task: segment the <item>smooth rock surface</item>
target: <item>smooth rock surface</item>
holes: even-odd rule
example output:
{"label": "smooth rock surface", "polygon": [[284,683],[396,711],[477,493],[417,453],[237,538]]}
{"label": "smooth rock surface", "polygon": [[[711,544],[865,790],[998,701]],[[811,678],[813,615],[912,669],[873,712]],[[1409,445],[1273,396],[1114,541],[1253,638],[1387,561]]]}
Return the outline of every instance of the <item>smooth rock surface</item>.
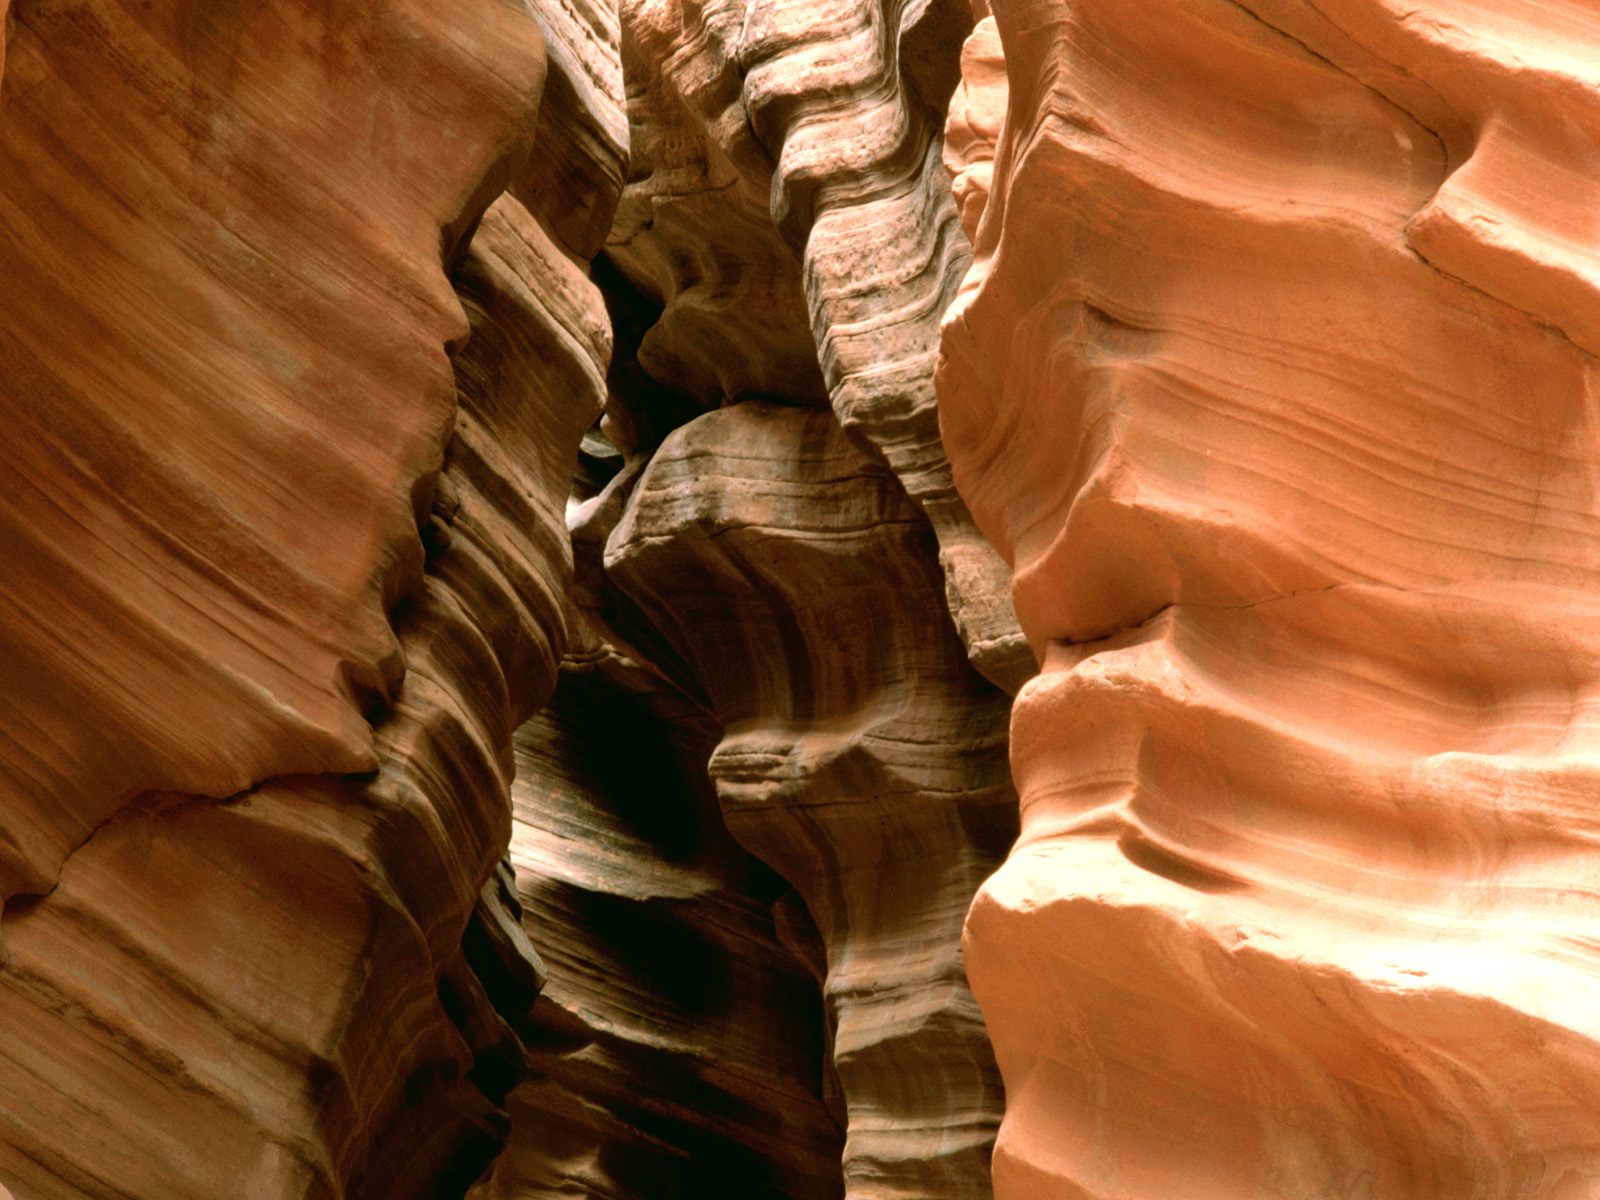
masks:
{"label": "smooth rock surface", "polygon": [[379,764],[364,708],[393,699],[403,664],[386,609],[419,589],[423,547],[417,535],[455,407],[448,353],[468,332],[441,260],[500,188],[526,146],[544,62],[533,23],[493,0],[477,0],[444,27],[427,5],[335,6],[317,17],[280,4],[241,13],[168,1],[141,8],[40,0],[10,14],[0,142],[0,274],[8,295],[0,352],[9,403],[0,529],[8,568],[0,585],[0,626],[7,630],[6,725],[0,740],[0,899],[50,890],[67,855],[132,798],[154,790],[227,797],[273,775],[371,771]]}
{"label": "smooth rock surface", "polygon": [[967,926],[968,966],[1006,1079],[1008,1107],[994,1159],[997,1197],[1302,1199],[1316,1196],[1571,1200],[1600,1188],[1600,1031],[1592,1005],[1599,870],[1592,799],[1600,782],[1600,453],[1591,301],[1597,25],[1587,5],[1258,0],[1149,8],[1116,0],[998,1],[970,44],[948,138],[955,191],[976,241],[976,263],[945,323],[940,414],[957,481],[981,527],[1014,566],[1016,612],[1045,669],[1017,698],[1012,753],[1024,820],[1020,844],[979,894]]}

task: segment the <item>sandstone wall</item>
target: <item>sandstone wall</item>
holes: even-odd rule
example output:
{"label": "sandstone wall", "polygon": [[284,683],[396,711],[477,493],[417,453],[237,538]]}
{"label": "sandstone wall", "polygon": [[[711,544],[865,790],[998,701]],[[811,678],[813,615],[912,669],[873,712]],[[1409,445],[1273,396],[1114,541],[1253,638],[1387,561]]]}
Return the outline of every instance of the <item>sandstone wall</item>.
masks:
{"label": "sandstone wall", "polygon": [[1014,566],[1016,614],[1045,669],[1017,698],[1012,752],[1024,830],[1005,867],[982,889],[968,922],[968,965],[1007,1082],[1008,1108],[995,1156],[998,1197],[1578,1197],[1600,1181],[1600,1056],[1595,1019],[1596,772],[1600,765],[1600,524],[1592,305],[1595,21],[1586,5],[1259,1],[1172,5],[998,2],[971,41],[949,130],[952,164],[977,260],[944,324],[941,421],[959,485],[981,527]]}
{"label": "sandstone wall", "polygon": [[[22,1197],[461,1195],[509,1134],[513,1145],[474,1194],[695,1194],[735,1184],[744,1196],[984,1195],[999,1083],[961,968],[957,931],[971,894],[1008,845],[1016,819],[1003,755],[1007,698],[968,665],[1014,689],[1026,670],[999,563],[954,495],[934,424],[930,370],[938,316],[967,263],[937,151],[966,14],[948,6],[695,6],[486,0],[446,14],[413,4],[237,7],[25,0],[8,11],[0,115],[0,352],[12,486],[0,504],[6,729],[0,733],[0,1021],[0,1177]],[[626,730],[656,752],[648,775],[607,773],[606,742]]]}
{"label": "sandstone wall", "polygon": [[504,1073],[521,1070],[514,1023],[532,1002],[537,968],[493,875],[509,837],[510,732],[551,690],[564,637],[561,603],[571,555],[561,518],[577,441],[600,407],[609,334],[596,290],[523,206],[503,198],[477,223],[529,150],[546,66],[539,30],[520,8],[486,0],[441,15],[428,5],[142,5],[29,1],[10,9],[0,109],[0,371],[8,484],[0,508],[4,552],[0,844],[0,1175],[19,1197],[434,1196],[469,1183],[505,1136]]}
{"label": "sandstone wall", "polygon": [[1593,800],[1600,782],[1600,475],[1595,259],[1600,23],[1580,0],[1185,0],[572,0],[286,4],[0,0],[0,1003],[0,1179],[19,1199],[244,1197],[977,1198],[999,1198],[1577,1200],[1600,1186]]}
{"label": "sandstone wall", "polygon": [[[970,897],[1014,835],[1014,800],[1004,768],[1008,699],[967,663],[1016,686],[1023,646],[1011,620],[1001,567],[955,499],[933,421],[931,371],[938,312],[967,261],[938,153],[942,96],[954,83],[965,14],[862,5],[821,13],[796,7],[625,3],[617,14],[622,90],[629,119],[629,176],[597,271],[617,332],[606,417],[589,446],[607,466],[573,498],[578,608],[596,643],[568,664],[585,695],[634,694],[698,746],[648,783],[584,785],[573,758],[583,740],[558,708],[523,731],[530,817],[514,841],[532,938],[573,939],[549,955],[553,978],[540,1012],[561,1055],[525,1093],[511,1155],[487,1195],[636,1194],[643,1173],[694,1195],[694,1171],[727,1170],[750,1195],[983,1196],[1002,1095],[961,967],[958,931]],[[550,825],[568,807],[582,808],[609,867],[563,868]],[[630,947],[650,929],[682,949],[682,961],[641,975],[606,937]],[[682,814],[677,851],[661,827],[634,829],[642,805]],[[662,1077],[686,1081],[677,1097],[660,1096]],[[557,1148],[542,1140],[553,1118],[563,1131]]]}

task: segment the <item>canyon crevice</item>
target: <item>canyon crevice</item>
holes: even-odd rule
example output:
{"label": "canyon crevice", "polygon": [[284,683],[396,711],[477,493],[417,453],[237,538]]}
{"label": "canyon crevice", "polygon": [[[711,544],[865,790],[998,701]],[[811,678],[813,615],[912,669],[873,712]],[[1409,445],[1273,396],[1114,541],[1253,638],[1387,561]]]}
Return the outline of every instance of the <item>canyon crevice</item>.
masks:
{"label": "canyon crevice", "polygon": [[661,1200],[1580,1200],[1600,1190],[1600,1031],[1592,1014],[1600,873],[1600,323],[1600,18],[1588,0],[1195,0],[501,0],[222,4],[183,0],[0,0],[0,940],[0,1195],[23,1200],[398,1198]]}

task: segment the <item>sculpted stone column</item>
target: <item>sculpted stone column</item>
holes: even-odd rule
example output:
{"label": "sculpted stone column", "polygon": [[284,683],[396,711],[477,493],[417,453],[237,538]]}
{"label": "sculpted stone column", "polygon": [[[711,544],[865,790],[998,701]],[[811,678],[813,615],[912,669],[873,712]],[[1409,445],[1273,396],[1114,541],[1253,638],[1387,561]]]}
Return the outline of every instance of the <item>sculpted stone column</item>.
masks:
{"label": "sculpted stone column", "polygon": [[[1008,699],[973,670],[946,613],[932,530],[888,470],[856,448],[829,411],[751,402],[706,414],[671,433],[643,471],[605,550],[606,573],[676,651],[721,729],[708,769],[731,834],[793,886],[821,934],[832,1057],[845,1107],[844,1194],[852,1199],[987,1196],[989,1151],[1002,1098],[982,1027],[964,978],[959,947],[960,921],[979,882],[993,869],[1014,833],[1015,800],[1005,771],[1004,734]],[[800,1195],[825,1194],[820,1179]]]}
{"label": "sculpted stone column", "polygon": [[1597,394],[1600,20],[1581,3],[998,0],[970,43],[948,141],[977,261],[945,323],[939,382],[943,431],[958,485],[983,530],[1014,566],[1016,613],[1044,669],[1017,699],[1011,753],[1024,816],[1021,842],[979,895],[967,924],[968,968],[1005,1076],[1008,1104],[994,1163],[999,1198],[1577,1200],[1600,1186],[1600,841],[1600,409]]}

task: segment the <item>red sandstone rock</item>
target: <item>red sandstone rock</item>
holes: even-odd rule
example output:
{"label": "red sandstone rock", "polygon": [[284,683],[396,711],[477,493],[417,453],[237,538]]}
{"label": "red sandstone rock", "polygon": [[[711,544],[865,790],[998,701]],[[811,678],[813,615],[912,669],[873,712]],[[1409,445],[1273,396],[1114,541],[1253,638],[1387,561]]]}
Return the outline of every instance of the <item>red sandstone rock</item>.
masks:
{"label": "red sandstone rock", "polygon": [[1011,612],[1004,566],[976,531],[953,485],[938,436],[932,376],[939,315],[952,298],[969,258],[941,163],[938,114],[957,78],[958,44],[969,20],[959,5],[946,2],[900,7],[873,0],[760,4],[630,0],[622,5],[623,54],[634,124],[633,173],[608,253],[666,309],[646,337],[639,361],[656,376],[704,401],[764,396],[815,404],[828,400],[850,434],[888,463],[937,530],[950,612],[977,667],[1012,692],[1033,670]]}
{"label": "red sandstone rock", "polygon": [[820,990],[784,936],[817,936],[790,886],[738,846],[725,827],[705,764],[720,735],[714,723],[646,669],[597,648],[568,664],[551,705],[517,733],[516,821],[512,847],[529,934],[543,945],[551,979],[533,1016],[531,1077],[508,1101],[515,1128],[510,1146],[477,1196],[509,1200],[558,1195],[706,1195],[838,1197],[843,1127],[827,1101],[834,1096]]}
{"label": "red sandstone rock", "polygon": [[272,775],[372,771],[378,762],[363,708],[392,698],[404,669],[385,609],[419,588],[423,548],[416,534],[452,419],[455,392],[446,350],[468,332],[440,261],[499,188],[525,141],[543,70],[532,23],[483,1],[443,29],[425,4],[304,16],[276,6],[245,15],[168,2],[140,9],[41,1],[13,14],[0,129],[0,270],[8,295],[0,352],[8,401],[0,625],[7,630],[6,747],[0,762],[0,898],[50,889],[66,856],[131,798],[152,790],[226,797]]}
{"label": "red sandstone rock", "polygon": [[[1000,1196],[1576,1200],[1600,1185],[1591,844],[1600,733],[1594,205],[1596,21],[1579,2],[1209,0],[1155,9],[1121,0],[999,1],[976,27],[951,4],[555,0],[436,11],[408,0],[327,8],[0,0],[0,457],[0,638],[0,1175],[21,1197],[459,1196],[509,1131],[513,1147],[473,1194],[499,1198],[734,1188],[747,1197],[980,1197],[1001,1095],[955,942],[967,901],[1010,837],[1003,694],[1030,671],[1004,590],[1044,671],[1021,692],[1012,727],[1024,836],[967,918],[969,966],[1010,1092],[994,1175]],[[578,644],[553,708],[514,731],[553,688],[570,621]],[[607,395],[608,448],[597,430],[570,498],[576,448]],[[937,439],[931,359],[945,317]]]}
{"label": "red sandstone rock", "polygon": [[891,473],[855,448],[829,412],[750,403],[703,415],[670,435],[640,475],[605,549],[606,574],[666,638],[689,688],[703,697],[723,733],[708,766],[731,833],[793,885],[821,933],[835,1067],[846,1108],[845,1187],[848,1197],[970,1196],[987,1193],[988,1154],[999,1098],[982,1029],[962,973],[957,931],[969,897],[1011,840],[1014,798],[1005,774],[1004,733],[1007,698],[974,673],[945,614],[933,534]]}
{"label": "red sandstone rock", "polygon": [[464,1188],[504,1135],[503,1076],[521,1069],[515,1025],[538,980],[493,873],[509,835],[510,732],[553,686],[568,549],[561,519],[575,445],[599,409],[608,336],[596,292],[528,211],[505,199],[463,240],[527,149],[544,65],[538,31],[518,8],[484,2],[439,15],[425,5],[227,8],[39,2],[13,10],[0,106],[0,352],[9,486],[0,507],[7,570],[0,591],[6,725],[0,780],[6,908],[0,930],[0,1175],[23,1200],[104,1197],[435,1196]]}

